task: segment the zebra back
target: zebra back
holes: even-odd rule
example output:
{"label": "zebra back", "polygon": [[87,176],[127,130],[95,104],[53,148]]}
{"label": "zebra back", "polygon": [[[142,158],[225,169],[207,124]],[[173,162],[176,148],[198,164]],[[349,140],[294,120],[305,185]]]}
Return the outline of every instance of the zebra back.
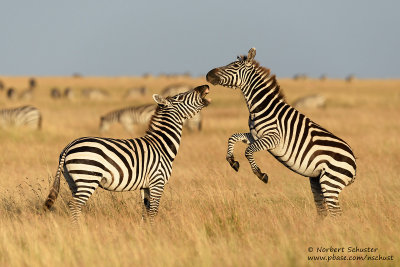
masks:
{"label": "zebra back", "polygon": [[100,122],[100,131],[107,131],[113,123],[120,123],[131,133],[133,129],[132,126],[134,124],[145,124],[149,122],[157,106],[153,104],[147,104],[145,105],[128,107],[110,112],[107,114],[101,117]]}
{"label": "zebra back", "polygon": [[0,125],[3,127],[10,127],[14,126],[16,127],[23,126],[27,126],[31,128],[40,129],[42,121],[42,116],[39,110],[35,107],[27,105],[28,106],[16,107],[18,108],[4,109],[0,110]]}

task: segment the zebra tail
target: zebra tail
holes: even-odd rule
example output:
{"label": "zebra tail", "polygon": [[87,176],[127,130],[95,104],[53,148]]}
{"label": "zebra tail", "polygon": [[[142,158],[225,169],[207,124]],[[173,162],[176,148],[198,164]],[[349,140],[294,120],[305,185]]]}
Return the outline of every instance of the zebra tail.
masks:
{"label": "zebra tail", "polygon": [[50,209],[53,205],[58,196],[60,187],[60,183],[61,169],[63,168],[67,151],[68,150],[64,150],[60,159],[59,162],[58,168],[54,179],[53,185],[47,198],[44,205],[45,205],[45,208]]}

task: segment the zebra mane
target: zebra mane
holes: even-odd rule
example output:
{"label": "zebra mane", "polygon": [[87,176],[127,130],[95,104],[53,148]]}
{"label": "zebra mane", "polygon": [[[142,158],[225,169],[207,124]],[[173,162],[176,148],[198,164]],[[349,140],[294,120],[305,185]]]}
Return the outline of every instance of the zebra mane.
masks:
{"label": "zebra mane", "polygon": [[[253,65],[258,72],[259,73],[263,75],[265,75],[265,79],[268,80],[269,80],[276,84],[276,93],[278,97],[278,99],[286,102],[285,97],[276,78],[276,75],[270,75],[270,69],[267,68],[259,65],[261,64],[257,61],[253,60]],[[245,57],[244,55],[243,57]]]}
{"label": "zebra mane", "polygon": [[[153,115],[152,115],[148,125],[149,125],[148,130],[147,129],[146,134],[148,134],[154,131],[153,127],[152,126],[155,119],[160,113],[160,112],[162,108],[160,105],[157,105],[157,107],[154,112]],[[165,98],[167,99],[168,101],[171,97],[169,96]]]}
{"label": "zebra mane", "polygon": [[[271,81],[276,84],[277,93],[279,101],[280,100],[282,100],[286,102],[285,97],[276,79],[276,75],[271,75],[270,77],[270,69],[266,68],[267,67],[260,66],[260,64],[258,61],[254,60],[252,61],[253,65],[258,72],[259,73],[265,76],[265,79],[273,80]],[[247,56],[245,55],[239,55],[241,56],[237,56],[237,60],[241,61],[245,61],[247,60]]]}

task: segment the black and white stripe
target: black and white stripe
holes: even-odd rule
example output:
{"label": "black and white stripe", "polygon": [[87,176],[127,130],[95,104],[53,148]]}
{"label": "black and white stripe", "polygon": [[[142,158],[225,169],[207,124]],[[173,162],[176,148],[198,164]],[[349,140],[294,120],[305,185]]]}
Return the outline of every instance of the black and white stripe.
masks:
{"label": "black and white stripe", "polygon": [[[161,91],[161,95],[165,97],[172,96],[181,93],[186,92],[192,89],[192,86],[185,84],[173,84],[166,87]],[[184,126],[190,131],[196,131],[194,130],[201,131],[202,127],[203,119],[200,111],[198,114],[197,114],[192,118],[188,120],[186,120]]]}
{"label": "black and white stripe", "polygon": [[234,160],[233,152],[235,142],[242,141],[248,144],[245,155],[257,177],[266,183],[269,177],[259,169],[254,159],[254,152],[266,150],[287,167],[297,173],[309,177],[312,191],[319,215],[326,215],[328,210],[332,216],[341,213],[338,197],[342,189],[354,181],[356,173],[356,162],[353,152],[347,143],[322,127],[315,123],[285,102],[279,86],[274,75],[270,76],[269,70],[260,66],[254,59],[256,51],[253,47],[246,56],[238,57],[238,60],[222,67],[211,70],[207,75],[207,80],[214,85],[220,85],[232,88],[240,88],[245,98],[249,112],[249,133],[237,133],[231,136],[228,142],[227,160],[237,172],[240,164]]}
{"label": "black and white stripe", "polygon": [[128,132],[133,133],[134,127],[132,127],[136,124],[147,124],[150,120],[154,113],[156,109],[157,105],[149,104],[144,105],[128,107],[110,112],[100,118],[100,131],[105,132],[109,130],[110,126],[114,123],[120,123]]}
{"label": "black and white stripe", "polygon": [[60,154],[59,165],[52,188],[45,204],[47,208],[51,207],[56,199],[59,191],[60,177],[62,171],[68,183],[74,199],[69,204],[73,221],[77,222],[80,214],[81,208],[98,187],[112,191],[127,191],[140,189],[143,200],[144,207],[151,220],[157,213],[160,199],[165,185],[170,177],[172,169],[172,164],[177,154],[180,145],[182,129],[184,120],[192,117],[210,102],[204,98],[209,91],[208,85],[203,85],[185,93],[179,94],[173,97],[164,98],[159,95],[153,95],[154,100],[159,104],[152,118],[146,136],[134,139],[116,139],[93,137],[86,137],[78,139],[69,144]]}
{"label": "black and white stripe", "polygon": [[42,116],[39,110],[35,107],[27,105],[28,106],[24,106],[15,108],[5,109],[0,110],[0,126],[4,128],[26,126],[33,129],[40,129],[42,121]]}

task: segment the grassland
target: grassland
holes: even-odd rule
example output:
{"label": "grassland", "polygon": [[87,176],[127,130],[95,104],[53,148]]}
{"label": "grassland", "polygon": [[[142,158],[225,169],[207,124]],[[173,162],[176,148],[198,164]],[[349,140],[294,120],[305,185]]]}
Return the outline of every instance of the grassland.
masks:
{"label": "grassland", "polygon": [[[12,107],[24,104],[34,104],[43,112],[43,130],[35,132],[23,129],[1,129],[0,137],[0,266],[299,266],[326,265],[326,261],[309,260],[307,256],[393,256],[393,260],[330,261],[330,265],[351,266],[359,265],[376,266],[400,266],[400,181],[399,177],[400,147],[400,80],[359,80],[349,83],[339,80],[313,80],[295,81],[281,78],[280,83],[290,104],[297,97],[318,92],[328,98],[327,108],[318,110],[303,110],[306,115],[344,139],[352,146],[358,159],[357,179],[354,184],[344,190],[340,195],[344,214],[336,220],[328,219],[320,221],[317,217],[308,180],[288,170],[265,152],[256,153],[256,159],[263,170],[269,174],[270,182],[264,185],[253,175],[243,155],[245,144],[238,144],[235,155],[241,163],[241,170],[236,174],[225,160],[227,138],[233,133],[247,131],[247,111],[240,92],[220,87],[211,87],[212,104],[203,113],[204,118],[203,131],[199,133],[184,132],[181,147],[174,165],[173,174],[163,196],[155,226],[141,225],[140,196],[138,192],[114,193],[97,190],[83,211],[84,223],[81,230],[71,230],[67,205],[70,193],[63,179],[61,193],[52,212],[43,212],[42,206],[57,166],[59,153],[73,139],[83,136],[98,136],[99,116],[115,108],[151,102],[151,93],[159,92],[165,85],[181,82],[197,85],[206,83],[205,78],[175,77],[120,77],[116,78],[94,77],[39,77],[34,99],[30,101],[7,101],[3,91],[0,97],[1,107]],[[79,90],[87,87],[102,88],[110,92],[111,98],[103,101],[90,101],[79,98]],[[69,86],[77,93],[76,101],[50,99],[50,89],[55,86],[62,88]],[[123,99],[126,88],[146,85],[150,91],[148,95],[134,100]],[[19,89],[26,88],[28,77],[0,77],[5,84]],[[130,138],[121,126],[115,125],[106,136],[117,138]],[[348,253],[347,248],[356,246],[360,248],[372,247],[379,249],[372,253]],[[319,247],[345,248],[345,252],[316,252]],[[145,127],[138,127],[136,135],[142,135]]]}

